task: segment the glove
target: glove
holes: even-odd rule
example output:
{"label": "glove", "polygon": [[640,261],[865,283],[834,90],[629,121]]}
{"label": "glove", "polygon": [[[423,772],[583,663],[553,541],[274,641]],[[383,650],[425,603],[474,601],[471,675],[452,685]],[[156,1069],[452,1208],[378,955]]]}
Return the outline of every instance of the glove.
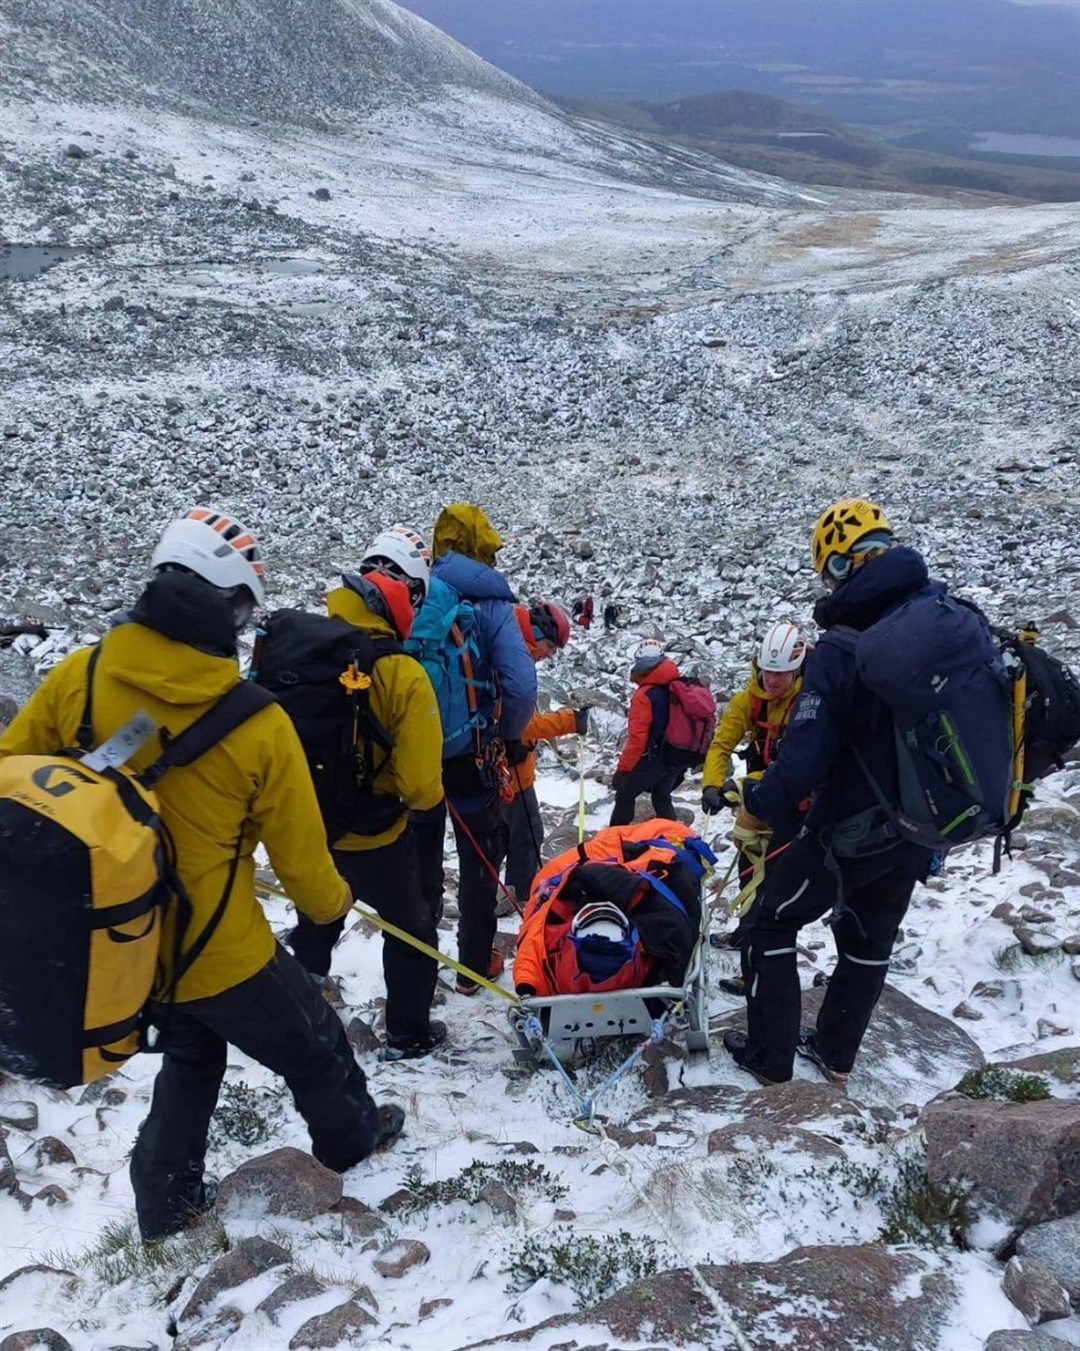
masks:
{"label": "glove", "polygon": [[515,991],[518,996],[522,998],[533,998],[536,994],[535,988],[527,984],[520,984],[515,987]]}
{"label": "glove", "polygon": [[575,718],[575,730],[580,735],[584,735],[588,732],[589,719],[589,715],[591,711],[591,706],[586,705],[576,710],[574,714]]}
{"label": "glove", "polygon": [[709,816],[719,813],[724,804],[721,795],[721,790],[712,785],[703,789],[701,801],[702,811]]}
{"label": "glove", "polygon": [[627,773],[623,771],[618,770],[612,775],[611,782],[611,786],[617,793],[626,786],[629,777]]}
{"label": "glove", "polygon": [[732,777],[727,779],[720,790],[725,804],[733,810],[737,812],[743,808],[743,794],[745,781]]}

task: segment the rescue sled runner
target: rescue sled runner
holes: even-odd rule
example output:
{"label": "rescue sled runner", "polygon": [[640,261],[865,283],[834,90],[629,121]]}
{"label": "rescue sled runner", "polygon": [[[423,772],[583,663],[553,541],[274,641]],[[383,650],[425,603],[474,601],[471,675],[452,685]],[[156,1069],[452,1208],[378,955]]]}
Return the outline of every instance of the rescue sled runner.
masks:
{"label": "rescue sled runner", "polygon": [[550,1051],[563,1061],[604,1039],[655,1037],[661,1024],[664,1032],[681,1031],[690,1053],[709,1050],[704,955],[710,915],[702,897],[703,882],[716,858],[709,846],[688,827],[664,819],[608,829],[548,863],[534,881],[518,942],[513,978],[520,999],[508,1012],[517,1041],[513,1057],[523,1064],[541,1060]]}

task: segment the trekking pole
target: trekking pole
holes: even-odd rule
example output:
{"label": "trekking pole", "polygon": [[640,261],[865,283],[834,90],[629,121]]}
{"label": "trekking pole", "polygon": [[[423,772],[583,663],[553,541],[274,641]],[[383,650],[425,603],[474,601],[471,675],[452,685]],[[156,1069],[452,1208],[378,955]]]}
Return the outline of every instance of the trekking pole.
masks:
{"label": "trekking pole", "polygon": [[585,749],[585,737],[584,733],[578,733],[578,778],[579,790],[578,813],[578,844],[582,845],[585,839],[586,827],[586,804],[584,771]]}
{"label": "trekking pole", "polygon": [[482,849],[466,822],[451,801],[447,797],[447,807],[456,824],[459,825],[487,870],[495,880],[497,887],[512,904],[520,917],[524,919],[524,911],[511,890],[506,885],[501,878],[498,870]]}

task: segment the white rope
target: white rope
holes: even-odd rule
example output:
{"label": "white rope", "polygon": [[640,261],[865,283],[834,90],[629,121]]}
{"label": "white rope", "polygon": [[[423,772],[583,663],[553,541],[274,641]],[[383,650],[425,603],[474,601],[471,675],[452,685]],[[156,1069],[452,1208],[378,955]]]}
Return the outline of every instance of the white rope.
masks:
{"label": "white rope", "polygon": [[719,1321],[734,1340],[737,1351],[753,1351],[752,1347],[736,1323],[733,1316],[718,1294],[705,1278],[699,1266],[681,1250],[664,1216],[635,1179],[628,1160],[617,1144],[607,1133],[602,1120],[594,1116],[587,1132],[595,1135],[606,1160],[625,1180],[651,1215],[665,1240],[680,1262],[685,1264],[697,1289],[710,1305]]}

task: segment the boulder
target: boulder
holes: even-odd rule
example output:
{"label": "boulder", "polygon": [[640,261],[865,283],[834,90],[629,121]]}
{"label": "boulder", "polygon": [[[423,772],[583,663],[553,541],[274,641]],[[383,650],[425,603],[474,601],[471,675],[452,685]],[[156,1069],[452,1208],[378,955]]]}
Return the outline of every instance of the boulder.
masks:
{"label": "boulder", "polygon": [[373,1261],[374,1268],[383,1277],[389,1279],[399,1279],[415,1267],[426,1263],[430,1258],[430,1251],[426,1245],[418,1240],[408,1239],[401,1239],[385,1247]]}
{"label": "boulder", "polygon": [[257,1236],[242,1239],[233,1249],[216,1259],[202,1278],[179,1316],[179,1323],[188,1322],[200,1316],[223,1291],[234,1288],[259,1275],[289,1261],[289,1253],[278,1244]]}
{"label": "boulder", "polygon": [[35,1148],[35,1156],[39,1167],[49,1164],[55,1165],[68,1164],[74,1164],[76,1160],[72,1151],[66,1143],[53,1136],[44,1136],[37,1141]]}
{"label": "boulder", "polygon": [[861,1106],[847,1097],[843,1089],[828,1083],[796,1079],[786,1083],[774,1085],[749,1092],[745,1097],[742,1111],[748,1120],[757,1120],[779,1127],[793,1127],[809,1122],[821,1122],[843,1117],[862,1118]]}
{"label": "boulder", "polygon": [[297,1351],[301,1348],[313,1348],[313,1351],[338,1346],[341,1342],[351,1345],[360,1340],[356,1335],[376,1326],[377,1321],[357,1297],[353,1297],[325,1313],[313,1317],[304,1322],[289,1343],[290,1351]]}
{"label": "boulder", "polygon": [[[703,1274],[756,1351],[783,1346],[818,1351],[851,1351],[856,1347],[873,1347],[874,1351],[937,1351],[959,1298],[962,1278],[944,1260],[932,1255],[875,1244],[803,1247],[775,1262],[703,1267]],[[572,1327],[577,1339],[564,1344],[598,1349],[606,1335],[619,1347],[629,1343],[649,1349],[729,1345],[717,1338],[715,1314],[686,1271],[677,1269],[634,1282],[589,1310],[558,1316],[532,1328],[471,1345],[463,1351],[523,1344],[549,1347],[564,1342],[550,1330]]]}
{"label": "boulder", "polygon": [[1080,1104],[1058,1099],[1025,1103],[954,1099],[931,1103],[920,1118],[926,1141],[928,1174],[932,1182],[965,1182],[972,1188],[972,1207],[978,1215],[1003,1221],[1013,1233],[1028,1226],[1074,1213],[1080,1206]]}
{"label": "boulder", "polygon": [[16,1332],[4,1337],[0,1344],[0,1351],[73,1351],[71,1344],[66,1338],[53,1329],[47,1327]]}
{"label": "boulder", "polygon": [[221,1181],[216,1206],[220,1214],[242,1209],[306,1220],[326,1212],[340,1201],[342,1196],[342,1178],[300,1149],[285,1147],[247,1161]]}
{"label": "boulder", "polygon": [[280,1310],[299,1301],[315,1298],[324,1293],[326,1288],[322,1281],[312,1273],[297,1273],[289,1277],[256,1306],[258,1311],[264,1313],[274,1324],[278,1321],[277,1316]]}
{"label": "boulder", "polygon": [[984,1351],[1066,1351],[1067,1344],[1060,1339],[1041,1331],[1023,1330],[1004,1330],[993,1333],[984,1344]]}
{"label": "boulder", "polygon": [[38,1128],[39,1120],[38,1106],[33,1101],[14,1101],[0,1104],[0,1126],[6,1126],[29,1132],[33,1132]]}
{"label": "boulder", "polygon": [[19,1304],[25,1307],[50,1307],[54,1309],[61,1300],[72,1295],[79,1284],[79,1278],[71,1271],[42,1264],[33,1264],[16,1269],[0,1280],[0,1315]]}
{"label": "boulder", "polygon": [[343,1196],[340,1202],[329,1210],[331,1214],[340,1215],[345,1227],[354,1238],[372,1238],[386,1231],[386,1224],[377,1213],[364,1203],[353,1197]]}
{"label": "boulder", "polygon": [[1038,1260],[1065,1289],[1074,1303],[1080,1306],[1080,1214],[1074,1214],[1060,1219],[1048,1221],[1030,1228],[1018,1238],[1016,1248],[1019,1255]]}
{"label": "boulder", "polygon": [[747,1152],[770,1154],[773,1150],[791,1154],[803,1154],[814,1160],[839,1160],[845,1157],[844,1152],[839,1146],[824,1138],[809,1131],[760,1120],[750,1120],[711,1131],[706,1142],[708,1154],[733,1154]]}
{"label": "boulder", "polygon": [[227,1306],[210,1319],[181,1332],[172,1345],[171,1351],[217,1351],[240,1327],[243,1321],[243,1313],[235,1308]]}
{"label": "boulder", "polygon": [[1052,1319],[1068,1317],[1071,1311],[1069,1295],[1039,1259],[1014,1255],[1006,1266],[1003,1282],[1004,1293],[1032,1324],[1040,1324]]}

